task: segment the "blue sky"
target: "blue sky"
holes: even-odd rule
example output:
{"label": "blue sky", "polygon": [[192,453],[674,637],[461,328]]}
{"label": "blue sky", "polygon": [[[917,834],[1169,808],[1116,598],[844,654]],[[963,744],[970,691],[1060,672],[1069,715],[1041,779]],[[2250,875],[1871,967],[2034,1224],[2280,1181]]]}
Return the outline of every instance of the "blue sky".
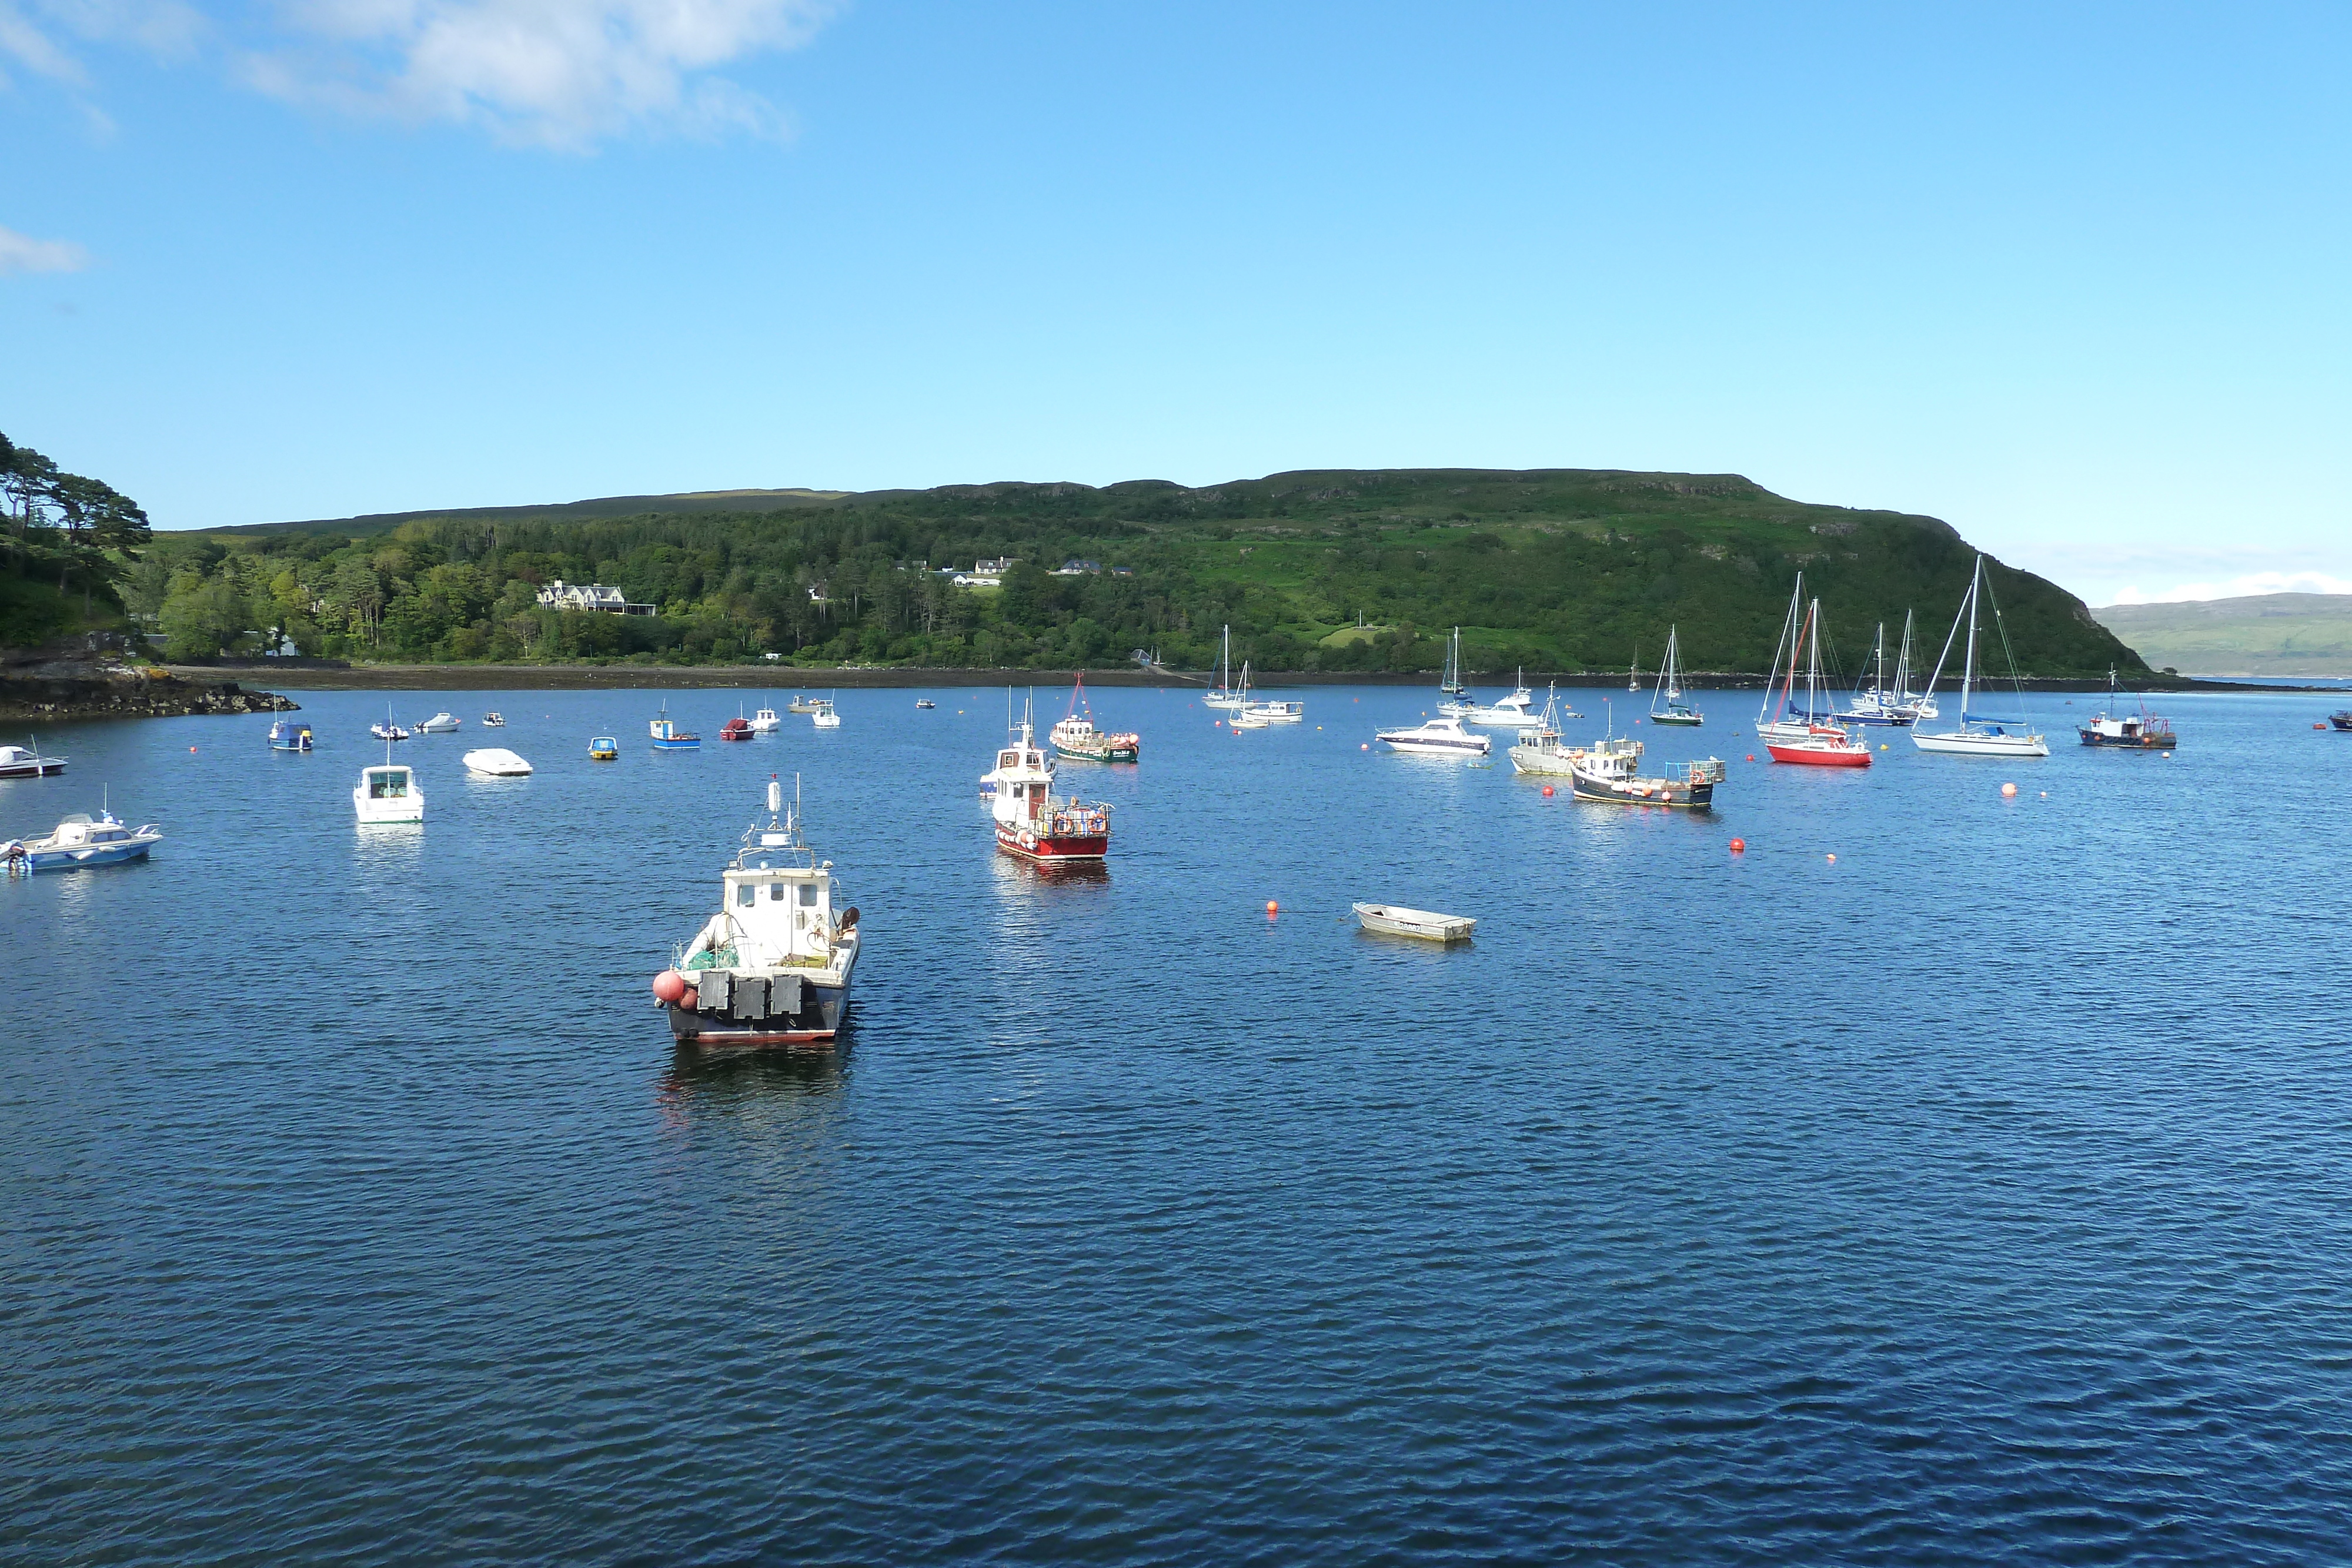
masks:
{"label": "blue sky", "polygon": [[1007,478],[1213,480],[1318,466],[1604,466],[1738,473],[1810,501],[1927,512],[2091,600],[2352,585],[2352,506],[2342,469],[2352,413],[2349,13],[2343,6],[949,5],[804,0],[0,0],[0,430],[133,494],[164,528],[751,485],[865,488]]}

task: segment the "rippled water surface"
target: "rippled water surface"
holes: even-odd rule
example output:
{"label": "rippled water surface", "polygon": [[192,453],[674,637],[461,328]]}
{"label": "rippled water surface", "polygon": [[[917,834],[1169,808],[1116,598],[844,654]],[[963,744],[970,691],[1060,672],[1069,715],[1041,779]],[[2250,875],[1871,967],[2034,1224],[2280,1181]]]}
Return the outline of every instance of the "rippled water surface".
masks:
{"label": "rippled water surface", "polygon": [[[1657,756],[1733,758],[1711,818],[1576,804],[1492,767],[1364,753],[1371,729],[1430,707],[1420,691],[1310,688],[1307,727],[1232,736],[1182,693],[1102,692],[1097,715],[1146,737],[1140,768],[1063,769],[1118,809],[1108,876],[1053,882],[995,855],[973,787],[1003,728],[1001,691],[843,693],[844,728],[656,756],[641,739],[658,698],[636,693],[395,695],[404,718],[453,706],[467,730],[404,746],[430,799],[424,830],[354,829],[348,798],[382,695],[301,694],[321,749],[272,756],[259,718],[60,727],[65,777],[0,784],[0,836],[35,831],[99,798],[172,835],[147,865],[0,883],[10,994],[0,1031],[0,1559],[46,1563],[969,1561],[1242,1563],[2346,1561],[2352,1470],[2352,1062],[2341,975],[2352,737],[2313,732],[2326,700],[2242,694],[2173,699],[2179,758],[2085,753],[2063,727],[2093,704],[2030,699],[2064,744],[2044,763],[1924,758],[1901,737],[1863,775],[1746,763],[1750,696],[1711,695],[1706,731],[1662,737]],[[677,1051],[646,983],[712,908],[719,873],[771,772],[805,778],[811,831],[865,915],[853,1037],[836,1056]],[[1443,953],[1358,934],[1357,897],[1478,915],[1475,945]],[[492,741],[536,762],[529,780],[469,780],[457,754]],[[735,694],[669,693],[670,712],[713,737]],[[584,759],[598,729],[624,737],[617,763]]]}

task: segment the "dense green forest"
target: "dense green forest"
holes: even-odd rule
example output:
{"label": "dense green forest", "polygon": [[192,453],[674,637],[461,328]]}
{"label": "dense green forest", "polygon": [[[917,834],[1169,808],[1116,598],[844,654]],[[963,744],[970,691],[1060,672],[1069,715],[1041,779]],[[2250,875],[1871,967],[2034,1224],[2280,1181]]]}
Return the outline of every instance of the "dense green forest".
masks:
{"label": "dense green forest", "polygon": [[[363,660],[733,662],[776,653],[795,663],[1055,668],[1121,663],[1139,647],[1182,669],[1213,663],[1222,626],[1260,671],[1414,671],[1438,667],[1446,632],[1459,623],[1473,669],[1580,672],[1654,664],[1673,624],[1694,670],[1757,671],[1769,665],[1798,571],[1822,601],[1832,656],[1850,671],[1866,653],[1875,624],[1916,609],[1931,659],[1965,588],[1974,552],[1950,528],[1931,518],[1798,504],[1741,478],[1580,470],[1514,471],[1298,472],[1215,486],[1001,484],[845,495],[772,495],[761,510],[652,510],[624,517],[446,514],[158,538],[121,578],[125,606],[184,657],[287,636],[304,653]],[[2035,576],[1997,567],[1990,574],[2020,667],[2028,675],[2072,675],[2144,667],[2069,595]],[[659,612],[640,617],[541,609],[539,587],[558,580],[613,584]],[[940,570],[1015,557],[1000,588],[958,588]],[[1072,559],[1101,569],[1054,575]]]}
{"label": "dense green forest", "polygon": [[88,625],[113,626],[120,623],[118,585],[133,568],[151,532],[142,508],[101,481],[62,471],[50,458],[0,436],[0,646],[34,646]]}

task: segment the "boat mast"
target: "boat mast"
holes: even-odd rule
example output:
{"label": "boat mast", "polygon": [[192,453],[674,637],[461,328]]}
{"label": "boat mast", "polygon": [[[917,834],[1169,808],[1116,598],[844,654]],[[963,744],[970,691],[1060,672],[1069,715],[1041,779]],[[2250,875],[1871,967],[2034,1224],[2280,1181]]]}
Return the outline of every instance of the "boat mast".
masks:
{"label": "boat mast", "polygon": [[1961,728],[1965,732],[1969,722],[1969,706],[1977,654],[1978,627],[1978,596],[1981,575],[1981,555],[1977,558],[1969,594],[1968,610],[1969,632],[1961,688]]}
{"label": "boat mast", "polygon": [[[1769,685],[1780,674],[1780,659],[1783,652],[1790,652],[1790,633],[1797,628],[1799,607],[1802,591],[1802,575],[1801,570],[1797,575],[1790,608],[1776,646],[1773,664],[1768,674],[1765,701],[1759,707],[1758,724],[1765,723],[1772,706]],[[1793,654],[1791,651],[1791,671],[1793,667]]]}
{"label": "boat mast", "polygon": [[1820,650],[1820,632],[1818,623],[1818,599],[1811,603],[1807,619],[1811,634],[1809,662],[1809,690],[1807,721],[1809,727],[1818,723],[1821,711],[1819,695]]}
{"label": "boat mast", "polygon": [[1797,642],[1790,648],[1780,712],[1776,716],[1776,722],[1785,716],[1792,693],[1794,669],[1798,655],[1802,647],[1805,628],[1811,625],[1811,616],[1809,612],[1803,624],[1797,629]]}

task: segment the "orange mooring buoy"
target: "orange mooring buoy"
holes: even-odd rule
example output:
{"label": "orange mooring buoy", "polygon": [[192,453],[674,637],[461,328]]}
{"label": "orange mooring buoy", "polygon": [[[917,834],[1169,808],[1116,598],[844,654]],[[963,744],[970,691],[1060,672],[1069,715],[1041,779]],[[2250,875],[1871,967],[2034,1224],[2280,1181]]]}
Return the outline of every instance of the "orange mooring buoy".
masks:
{"label": "orange mooring buoy", "polygon": [[1269,918],[1278,915],[1278,902],[1270,899],[1265,905],[1265,911]]}
{"label": "orange mooring buoy", "polygon": [[1732,853],[1744,853],[1746,847],[1743,838],[1735,837],[1729,841],[1728,848]]}
{"label": "orange mooring buoy", "polygon": [[1553,786],[1547,784],[1542,787],[1541,791],[1544,798],[1550,798],[1554,796],[1555,790]]}
{"label": "orange mooring buoy", "polygon": [[2001,793],[2004,798],[2014,798],[2018,792],[2017,786],[2012,782],[2005,782],[2001,787]]}

